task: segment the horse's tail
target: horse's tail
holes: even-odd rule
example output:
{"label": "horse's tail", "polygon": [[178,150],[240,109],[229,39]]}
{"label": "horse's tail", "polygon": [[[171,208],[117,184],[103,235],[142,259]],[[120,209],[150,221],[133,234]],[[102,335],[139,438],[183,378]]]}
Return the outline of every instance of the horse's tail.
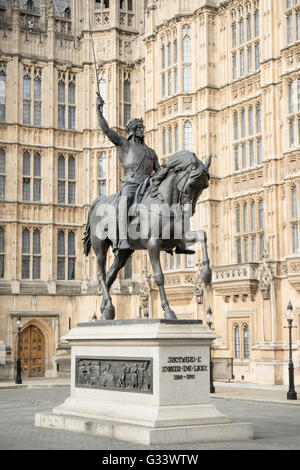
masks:
{"label": "horse's tail", "polygon": [[87,224],[86,225],[86,229],[84,233],[83,242],[83,249],[85,256],[88,256],[90,252],[91,248],[91,239],[90,220],[92,210],[90,209],[88,216]]}
{"label": "horse's tail", "polygon": [[114,195],[108,197],[104,196],[99,196],[95,199],[90,208],[86,225],[86,229],[84,233],[83,242],[83,249],[85,256],[88,256],[90,252],[92,244],[91,243],[91,221],[92,215],[94,210],[98,204],[104,202],[108,202],[116,196]]}
{"label": "horse's tail", "polygon": [[90,224],[92,213],[99,199],[98,197],[93,203],[89,210],[87,222],[86,227],[86,229],[84,233],[83,242],[83,249],[85,256],[88,256],[90,252],[91,248],[91,224]]}

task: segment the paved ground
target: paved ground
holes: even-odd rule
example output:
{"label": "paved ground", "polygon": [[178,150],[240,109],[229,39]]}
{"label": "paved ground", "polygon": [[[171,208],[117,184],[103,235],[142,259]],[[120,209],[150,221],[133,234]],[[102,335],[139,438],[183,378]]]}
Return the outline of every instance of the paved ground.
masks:
{"label": "paved ground", "polygon": [[262,387],[243,384],[216,383],[216,393],[212,395],[213,402],[220,411],[228,415],[236,422],[252,422],[254,427],[254,440],[243,442],[225,442],[197,444],[153,446],[149,447],[117,440],[97,437],[51,429],[38,428],[34,426],[34,416],[36,412],[50,411],[56,406],[62,403],[69,395],[69,386],[66,386],[67,381],[63,379],[44,379],[40,381],[24,381],[23,385],[16,388],[13,383],[6,383],[0,382],[0,450],[95,450],[102,451],[111,450],[132,451],[145,450],[149,451],[160,450],[187,450],[191,451],[212,450],[300,450],[300,391],[297,387],[298,401],[286,401],[286,387]]}

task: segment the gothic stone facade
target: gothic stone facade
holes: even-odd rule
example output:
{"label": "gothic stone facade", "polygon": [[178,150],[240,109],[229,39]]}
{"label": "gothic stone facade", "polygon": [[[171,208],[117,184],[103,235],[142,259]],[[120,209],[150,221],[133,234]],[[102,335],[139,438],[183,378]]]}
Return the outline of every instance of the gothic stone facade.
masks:
{"label": "gothic stone facade", "polygon": [[[144,117],[147,144],[154,148],[162,162],[171,154],[184,148],[192,150],[203,160],[212,153],[211,185],[199,200],[192,226],[207,230],[213,277],[211,286],[205,288],[199,279],[201,257],[198,245],[195,256],[162,256],[168,298],[179,318],[205,320],[209,305],[213,313],[213,327],[219,335],[212,353],[216,363],[232,364],[235,380],[271,384],[287,383],[288,335],[284,313],[290,299],[294,308],[293,352],[296,384],[300,384],[300,258],[299,254],[300,182],[300,0],[173,0],[47,0],[2,0],[0,4],[0,305],[1,378],[13,377],[16,354],[16,321],[18,313],[22,315],[23,374],[53,376],[67,372],[69,352],[61,337],[79,322],[91,320],[95,312],[98,319],[101,296],[98,291],[95,256],[84,258],[81,241],[90,204],[99,193],[114,193],[120,188],[122,173],[115,149],[98,128],[95,107],[97,79],[105,102],[105,114],[110,125],[122,134],[128,116]],[[158,317],[162,314],[147,255],[137,252],[118,278],[112,290],[118,318]],[[91,34],[95,45],[97,76],[94,68]]]}

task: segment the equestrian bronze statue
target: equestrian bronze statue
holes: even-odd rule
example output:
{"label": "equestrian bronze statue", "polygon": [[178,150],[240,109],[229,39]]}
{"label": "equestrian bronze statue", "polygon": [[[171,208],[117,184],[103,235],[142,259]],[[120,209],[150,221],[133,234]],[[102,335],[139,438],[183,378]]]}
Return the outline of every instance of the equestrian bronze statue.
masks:
{"label": "equestrian bronze statue", "polygon": [[[193,152],[181,151],[174,154],[160,167],[156,153],[145,144],[143,122],[139,119],[130,119],[126,126],[127,139],[110,129],[103,115],[103,101],[99,94],[97,101],[97,111],[100,127],[107,136],[117,147],[120,162],[124,170],[123,184],[119,194],[100,196],[93,202],[89,212],[84,239],[84,252],[87,257],[92,247],[97,258],[98,266],[98,277],[103,296],[101,308],[102,320],[114,320],[115,311],[109,291],[120,270],[135,250],[147,250],[153,270],[156,283],[158,287],[165,319],[176,320],[176,315],[169,305],[164,288],[164,279],[160,259],[160,251],[171,253],[194,253],[189,248],[200,240],[203,256],[201,278],[208,285],[211,281],[211,272],[207,249],[207,238],[204,230],[190,231],[190,217],[194,214],[198,198],[209,185],[209,169],[211,158],[210,155],[204,165]],[[111,246],[115,256],[113,264],[106,274],[107,253]]]}

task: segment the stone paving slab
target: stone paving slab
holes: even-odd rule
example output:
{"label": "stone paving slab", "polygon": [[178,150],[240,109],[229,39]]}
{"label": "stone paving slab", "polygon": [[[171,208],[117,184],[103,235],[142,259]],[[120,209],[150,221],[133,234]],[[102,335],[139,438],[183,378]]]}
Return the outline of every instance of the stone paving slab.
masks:
{"label": "stone paving slab", "polygon": [[62,403],[69,395],[68,387],[53,387],[46,388],[26,389],[0,389],[0,450],[58,450],[83,450],[96,451],[97,465],[101,464],[100,455],[120,454],[131,452],[146,451],[150,455],[154,455],[156,451],[166,450],[183,451],[191,451],[197,454],[202,450],[300,450],[300,440],[299,409],[295,406],[288,406],[284,404],[248,402],[242,400],[212,399],[219,411],[231,417],[234,422],[252,422],[254,431],[254,439],[248,441],[216,442],[187,444],[147,446],[135,444],[115,439],[87,435],[79,433],[49,429],[38,428],[34,424],[35,413],[50,411],[56,406]]}
{"label": "stone paving slab", "polygon": [[297,396],[298,400],[287,400],[287,395],[288,387],[277,386],[264,388],[260,387],[255,388],[247,385],[237,386],[237,384],[229,384],[232,386],[215,385],[215,393],[210,395],[213,397],[218,399],[237,400],[242,400],[262,402],[266,402],[282,404],[295,405],[300,405],[300,388],[296,387]]}
{"label": "stone paving slab", "polygon": [[[215,393],[211,395],[213,398],[231,400],[242,400],[262,402],[266,402],[292,405],[300,405],[300,387],[295,387],[297,394],[297,400],[287,400],[286,395],[287,397],[288,385],[264,385],[243,383],[231,382],[223,382],[217,381],[215,384]],[[32,389],[39,388],[64,387],[70,386],[70,378],[66,377],[56,378],[36,378],[24,379],[22,384],[18,385],[13,381],[0,381],[0,389],[16,389],[20,388],[24,389],[28,388]]]}

